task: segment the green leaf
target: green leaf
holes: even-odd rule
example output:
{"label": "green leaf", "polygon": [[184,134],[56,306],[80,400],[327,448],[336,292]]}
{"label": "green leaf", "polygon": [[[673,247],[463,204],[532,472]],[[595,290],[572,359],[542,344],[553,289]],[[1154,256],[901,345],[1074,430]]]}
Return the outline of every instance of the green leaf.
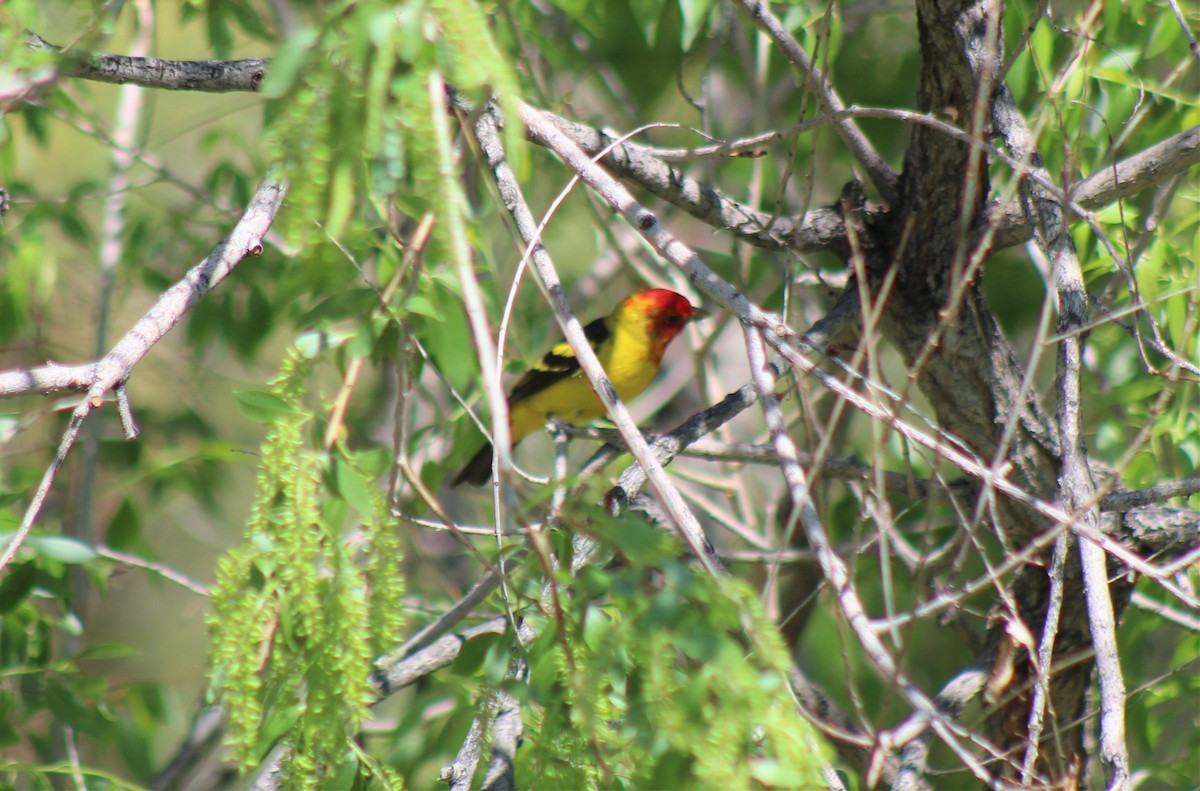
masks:
{"label": "green leaf", "polygon": [[561,669],[563,662],[559,646],[552,646],[547,650],[531,653],[531,666],[529,678],[529,686],[532,699],[542,705],[548,705],[554,703],[559,694],[559,689],[561,681]]}
{"label": "green leaf", "polygon": [[289,35],[272,58],[270,66],[265,75],[260,90],[263,96],[274,99],[281,98],[291,91],[298,78],[313,56],[313,48],[318,39],[318,32],[311,28],[304,28]]}
{"label": "green leaf", "polygon": [[76,657],[77,660],[102,660],[122,658],[139,655],[132,647],[119,643],[111,642],[98,644],[87,648]]}
{"label": "green leaf", "polygon": [[239,409],[245,417],[253,421],[263,423],[272,423],[295,413],[292,405],[282,398],[270,392],[258,390],[235,391],[235,396]]}
{"label": "green leaf", "polygon": [[76,612],[67,612],[58,620],[58,628],[68,635],[75,637],[80,637],[83,633],[83,625]]}
{"label": "green leaf", "polygon": [[28,538],[25,545],[42,556],[67,564],[81,564],[91,562],[98,557],[94,550],[78,540],[57,536],[35,535]]}
{"label": "green leaf", "polygon": [[14,696],[10,693],[0,692],[0,747],[15,747],[20,745],[21,737],[15,726],[19,723],[16,708],[14,704]]}
{"label": "green leaf", "polygon": [[404,312],[424,316],[437,321],[443,321],[446,315],[427,297],[421,294],[415,294],[404,301],[401,308]]}
{"label": "green leaf", "polygon": [[629,7],[647,44],[654,46],[656,42],[658,29],[664,5],[663,0],[629,0]]}
{"label": "green leaf", "polygon": [[751,762],[751,776],[764,787],[769,788],[793,787],[798,779],[782,765],[779,761],[767,759],[761,759]]}
{"label": "green leaf", "polygon": [[486,682],[493,685],[498,684],[506,677],[512,660],[512,647],[507,641],[496,640],[485,654],[483,665],[483,674]]}
{"label": "green leaf", "polygon": [[326,218],[326,233],[332,238],[336,239],[342,236],[349,220],[357,197],[357,192],[353,170],[348,162],[342,161],[334,169],[330,181],[329,206]]}
{"label": "green leaf", "polygon": [[473,388],[477,367],[476,351],[463,307],[450,291],[439,286],[433,286],[425,292],[437,312],[444,316],[443,320],[437,321],[421,316],[413,316],[418,336],[438,368],[451,384],[462,392],[470,392]]}
{"label": "green leaf", "polygon": [[46,692],[46,703],[58,723],[70,726],[91,736],[100,736],[103,729],[104,718],[98,713],[97,707],[83,700],[77,690],[60,681],[49,683]]}
{"label": "green leaf", "polygon": [[379,305],[379,295],[371,288],[353,288],[341,290],[320,301],[301,316],[298,322],[302,325],[312,325],[324,322],[343,320],[349,318],[359,318]]}
{"label": "green leaf", "polygon": [[12,567],[0,581],[0,614],[5,614],[13,610],[26,596],[33,586],[37,573],[36,564],[32,562],[25,562]]}
{"label": "green leaf", "polygon": [[205,16],[208,39],[210,44],[219,59],[229,59],[232,50],[233,36],[226,19],[228,0],[208,0],[208,8]]}
{"label": "green leaf", "polygon": [[704,29],[710,11],[714,4],[715,0],[679,0],[679,6],[683,22],[680,37],[681,49],[684,53],[689,51],[698,36]]}
{"label": "green leaf", "polygon": [[242,30],[251,36],[264,41],[273,41],[274,37],[264,23],[261,16],[251,3],[239,1],[233,4],[231,11]]}
{"label": "green leaf", "polygon": [[669,749],[664,752],[655,766],[648,785],[649,788],[669,788],[690,785],[686,780],[693,780],[692,768],[696,759],[692,754],[674,749]]}
{"label": "green leaf", "polygon": [[487,633],[472,638],[463,645],[451,668],[455,674],[463,676],[473,676],[483,665],[493,647],[503,635]]}
{"label": "green leaf", "polygon": [[74,207],[64,207],[58,216],[59,223],[65,235],[82,246],[90,245],[93,241],[93,236],[90,229],[81,215]]}
{"label": "green leaf", "polygon": [[347,503],[357,511],[365,518],[370,517],[375,513],[375,508],[372,483],[366,480],[362,474],[352,465],[345,460],[335,458],[333,462],[335,466],[335,472],[338,490]]}
{"label": "green leaf", "polygon": [[105,533],[105,543],[108,547],[119,550],[127,549],[135,545],[141,534],[141,525],[139,511],[129,498],[123,498],[121,504],[107,526]]}
{"label": "green leaf", "polygon": [[263,757],[268,749],[294,726],[303,714],[304,710],[302,706],[294,705],[290,706],[273,708],[270,714],[262,724],[259,734],[260,738],[257,747],[259,758]]}

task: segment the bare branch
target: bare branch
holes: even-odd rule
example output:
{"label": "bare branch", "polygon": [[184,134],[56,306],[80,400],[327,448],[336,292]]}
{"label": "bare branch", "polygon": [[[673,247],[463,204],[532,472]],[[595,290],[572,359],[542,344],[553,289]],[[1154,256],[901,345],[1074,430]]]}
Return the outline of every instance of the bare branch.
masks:
{"label": "bare branch", "polygon": [[[54,459],[46,471],[13,539],[0,557],[0,572],[8,565],[24,541],[38,516],[57,473],[73,445],[86,418],[102,405],[107,392],[126,382],[134,368],[156,343],[166,335],[200,299],[224,280],[242,260],[262,253],[261,241],[274,220],[287,191],[287,184],[268,176],[259,185],[241,218],[224,241],[218,244],[208,256],[188,272],[183,279],[162,294],[156,303],[118,342],[106,356],[93,366],[86,396],[74,411]],[[132,430],[130,422],[126,427],[127,434]]]}
{"label": "bare branch", "polygon": [[446,635],[406,656],[395,656],[381,661],[371,676],[371,682],[381,700],[388,697],[424,677],[452,663],[467,641],[484,634],[503,634],[508,626],[507,618],[498,616],[460,632]]}
{"label": "bare branch", "polygon": [[1200,492],[1200,476],[1162,483],[1131,492],[1121,492],[1107,495],[1101,501],[1101,510],[1123,512],[1141,506],[1158,503],[1171,498],[1187,496]]}
{"label": "bare branch", "polygon": [[55,363],[47,363],[46,365],[34,368],[0,371],[0,398],[8,398],[21,395],[34,394],[45,395],[65,391],[87,391],[95,379],[95,363],[90,363],[75,365],[62,365]]}
{"label": "bare branch", "polygon": [[30,46],[35,49],[56,52],[64,57],[59,69],[63,75],[114,84],[129,84],[152,88],[220,93],[229,92],[258,92],[270,61],[264,59],[250,59],[231,61],[186,61],[144,57],[130,57],[112,54],[65,52],[30,33]]}
{"label": "bare branch", "polygon": [[[650,446],[652,452],[660,463],[667,464],[686,447],[696,440],[711,433],[757,402],[758,395],[752,383],[748,383],[715,405],[693,416],[668,434],[653,440]],[[642,466],[635,463],[626,468],[605,498],[612,508],[622,509],[634,500],[646,483],[646,474]],[[775,376],[782,369],[775,368]],[[771,461],[777,462],[777,457],[772,456]]]}
{"label": "bare branch", "polygon": [[[790,249],[800,252],[813,252],[823,250],[846,251],[844,223],[839,211],[826,208],[810,210],[801,225],[786,217],[777,217],[730,198],[714,186],[694,179],[655,156],[650,148],[630,143],[613,146],[616,139],[600,130],[542,111],[542,117],[591,156],[608,151],[600,161],[622,178],[630,180],[657,197],[682,209],[694,217],[716,228],[729,231],[748,243],[767,249]],[[536,135],[533,142],[543,143]]]}
{"label": "bare branch", "polygon": [[1033,695],[1030,703],[1027,730],[1028,735],[1025,755],[1021,770],[1021,782],[1030,787],[1036,769],[1050,687],[1055,645],[1059,630],[1064,592],[1064,571],[1072,543],[1070,534],[1063,531],[1055,542],[1049,574],[1050,587],[1041,637],[1038,642]]}
{"label": "bare branch", "polygon": [[1180,8],[1177,0],[1167,0],[1173,13],[1189,43],[1189,47],[1196,60],[1200,62],[1200,43],[1192,32],[1190,26],[1186,17]]}
{"label": "bare branch", "polygon": [[207,587],[192,580],[164,564],[143,559],[139,557],[105,547],[100,546],[95,548],[96,553],[100,556],[129,567],[142,568],[178,585],[199,596],[207,598],[211,595]]}
{"label": "bare branch", "polygon": [[[707,439],[708,435],[758,401],[751,382],[716,404],[694,415],[665,434],[648,434],[647,438],[656,455],[664,465],[676,456],[713,461],[769,465],[778,465],[778,459],[774,449],[764,444],[722,443]],[[902,472],[878,471],[871,465],[853,458],[827,456],[819,460],[809,453],[798,450],[798,459],[805,468],[812,468],[812,474],[831,479],[873,481],[878,476],[893,491],[919,498],[939,496],[939,489],[934,482]],[[564,426],[564,433],[571,437],[600,440],[617,450],[625,448],[618,431],[590,426]],[[644,484],[644,474],[633,473],[636,477],[624,477],[632,470],[641,470],[635,463],[619,479],[618,485],[626,494],[609,493],[623,499],[632,499]],[[968,496],[975,490],[974,483],[963,478],[948,483],[950,487]],[[783,365],[781,359],[771,362],[772,367]]]}
{"label": "bare branch", "polygon": [[[442,770],[439,779],[449,783],[451,791],[470,791],[482,752],[485,735],[490,734],[492,756],[481,788],[485,791],[493,790],[515,791],[515,753],[523,728],[520,715],[520,703],[503,688],[486,694],[479,705],[480,711],[475,718],[453,762]],[[527,666],[523,654],[512,657],[506,675],[507,679],[521,679],[527,674]],[[529,630],[529,638],[534,634]]]}
{"label": "bare branch", "polygon": [[477,716],[472,722],[467,734],[459,748],[452,763],[441,770],[438,779],[448,784],[451,791],[469,791],[477,768],[484,741],[486,724],[484,716]]}
{"label": "bare branch", "polygon": [[[1099,209],[1121,199],[1138,193],[1190,168],[1200,162],[1200,125],[1179,133],[1092,175],[1075,185],[1067,192],[1073,203],[1088,210]],[[1030,239],[1034,230],[1021,206],[1010,206],[994,207],[984,223],[996,225],[995,246],[999,248],[1020,244]]]}
{"label": "bare branch", "polygon": [[[900,769],[892,785],[893,791],[918,791],[929,788],[926,775],[931,731],[923,721],[917,718],[910,718],[907,722],[892,730],[897,733],[909,734],[915,725],[918,732],[902,744]],[[949,716],[959,717],[967,704],[976,698],[985,687],[989,672],[990,658],[985,657],[947,683],[935,698],[936,705]]]}
{"label": "bare branch", "polygon": [[222,751],[225,719],[220,705],[214,704],[201,707],[194,716],[183,742],[168,764],[155,778],[150,787],[154,791],[168,791],[172,789],[213,787],[217,784],[212,778],[213,766],[217,761],[212,760],[212,755]]}
{"label": "bare branch", "polygon": [[1145,594],[1135,590],[1131,597],[1131,605],[1149,611],[1170,622],[1190,631],[1200,633],[1200,619],[1189,613],[1182,612],[1167,606]]}
{"label": "bare branch", "polygon": [[[793,249],[800,252],[827,250],[845,253],[845,230],[839,213],[832,208],[808,211],[801,226],[787,218],[774,218],[727,197],[718,188],[700,183],[671,167],[651,148],[627,143],[606,156],[603,163],[662,198],[715,227],[728,229],[753,244],[770,249]],[[257,91],[270,62],[267,58],[232,61],[186,61],[92,53],[85,55],[72,54],[77,58],[60,67],[63,75],[104,82],[127,82],[147,87],[215,92]],[[1079,183],[1070,193],[1074,203],[1090,211],[1146,189],[1200,161],[1200,126],[1181,133],[1115,165],[1116,175],[1108,168]],[[996,226],[995,246],[1003,248],[1029,240],[1032,230],[1019,206],[995,208],[987,222]],[[846,108],[838,102],[827,106],[831,116],[800,124],[797,129],[834,122],[841,134],[854,128],[853,117],[892,117],[925,115],[856,107]],[[608,146],[613,140],[599,130],[547,114],[561,130],[592,155]],[[793,130],[761,134],[746,145],[781,139]],[[886,184],[896,178],[884,162],[876,172]],[[58,51],[41,39],[31,35],[31,47]],[[738,0],[753,13],[754,5],[769,14],[756,0]],[[863,138],[867,162],[879,160]],[[803,50],[799,53],[811,69]]]}
{"label": "bare branch", "polygon": [[442,615],[413,635],[396,649],[389,657],[381,658],[376,664],[385,665],[393,661],[398,661],[430,645],[452,629],[465,618],[494,591],[499,587],[502,577],[488,573],[471,587],[464,596]]}
{"label": "bare branch", "polygon": [[497,712],[491,725],[492,739],[492,757],[485,775],[482,787],[485,791],[515,791],[517,787],[515,772],[515,758],[523,730],[520,703],[509,693],[502,691],[497,696]]}

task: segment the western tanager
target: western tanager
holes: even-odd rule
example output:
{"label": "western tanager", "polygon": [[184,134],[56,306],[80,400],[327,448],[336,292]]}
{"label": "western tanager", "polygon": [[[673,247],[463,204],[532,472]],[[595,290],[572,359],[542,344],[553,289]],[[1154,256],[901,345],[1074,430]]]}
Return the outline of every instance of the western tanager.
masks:
{"label": "western tanager", "polygon": [[[592,321],[584,327],[584,333],[621,399],[628,400],[641,393],[653,380],[658,372],[665,349],[697,312],[685,297],[663,288],[638,291],[627,298],[608,316]],[[535,367],[522,376],[509,393],[511,440],[514,445],[553,418],[572,423],[581,423],[605,415],[605,409],[568,343],[562,342],[551,349]],[[453,480],[452,487],[468,482],[478,487],[490,480],[493,450],[489,442],[470,460]]]}

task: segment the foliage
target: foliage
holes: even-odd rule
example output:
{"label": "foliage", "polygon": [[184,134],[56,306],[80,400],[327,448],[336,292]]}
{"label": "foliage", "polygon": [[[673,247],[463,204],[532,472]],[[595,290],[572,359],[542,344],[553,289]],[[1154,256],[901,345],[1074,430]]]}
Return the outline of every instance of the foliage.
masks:
{"label": "foliage", "polygon": [[[518,276],[520,251],[469,135],[473,115],[443,112],[449,86],[476,112],[495,94],[506,114],[505,147],[535,213],[553,201],[571,177],[554,157],[523,142],[517,98],[618,133],[663,121],[634,142],[690,147],[780,128],[821,115],[811,87],[735,5],[708,0],[307,2],[0,3],[0,184],[14,204],[0,220],[0,369],[92,360],[225,235],[265,171],[286,177],[292,188],[263,256],[246,262],[138,367],[128,385],[142,438],[126,442],[108,404],[94,416],[28,539],[0,581],[0,786],[49,787],[65,774],[99,787],[147,786],[175,753],[204,684],[229,714],[226,739],[243,771],[255,768],[281,739],[289,745],[291,785],[427,787],[504,694],[520,703],[526,735],[515,757],[520,784],[532,787],[793,787],[810,783],[831,753],[796,716],[786,676],[794,661],[873,734],[906,722],[913,710],[867,656],[819,576],[775,469],[736,461],[677,460],[671,470],[720,551],[735,558],[730,581],[701,576],[668,533],[637,515],[614,519],[595,508],[611,475],[568,497],[538,545],[524,531],[554,511],[550,487],[519,482],[497,518],[491,498],[443,486],[475,449],[488,412],[470,318],[505,332],[504,366],[518,372],[558,335],[543,297]],[[975,658],[1008,590],[1012,549],[981,525],[986,514],[911,492],[880,472],[951,483],[960,472],[803,378],[781,384],[789,430],[804,452],[865,462],[869,472],[847,481],[816,471],[815,503],[876,629],[913,685],[933,695]],[[1191,172],[1104,207],[1071,228],[1096,311],[1086,339],[1084,425],[1088,451],[1133,489],[1200,472],[1200,393],[1146,337],[1190,362],[1199,360],[1200,184]],[[1196,66],[1182,25],[1150,2],[1056,7],[1042,20],[1034,0],[1005,3],[1006,78],[1053,178],[1065,188],[1200,122]],[[1148,788],[1193,786],[1200,647],[1176,596],[1144,577],[1119,631],[1133,763]],[[911,6],[786,4],[774,9],[850,105],[911,107],[922,55]],[[259,96],[142,91],[145,114],[128,128],[110,113],[124,89],[67,77],[73,59],[28,46],[24,29],[80,51],[126,52],[140,8],[151,8],[157,56],[272,59]],[[860,167],[828,126],[762,144],[761,155],[671,164],[760,212],[787,218],[836,201]],[[687,278],[657,258],[578,186],[554,211],[543,238],[584,321],[645,283],[688,290]],[[658,217],[754,303],[782,313],[801,331],[826,314],[847,263],[831,252],[765,251],[641,193]],[[522,621],[536,637],[483,635],[468,642],[456,662],[372,709],[371,663],[446,610],[499,559],[510,559],[505,589],[476,608]],[[671,349],[668,375],[644,398],[643,425],[665,430],[746,383],[745,353],[737,323],[720,314]],[[982,270],[987,299],[1049,405],[1053,398],[1053,281],[1036,251],[1002,250]],[[56,446],[75,396],[61,394],[0,404],[0,534],[13,535]],[[860,370],[932,415],[888,345],[865,331]],[[861,128],[899,169],[910,127],[865,117]],[[725,446],[768,443],[763,421],[752,409],[712,437]],[[552,470],[550,440],[531,436],[515,458],[540,476]],[[1012,196],[1020,182],[1009,163],[991,160],[991,198]],[[598,540],[600,561],[566,572],[582,535]],[[117,187],[117,131],[132,136],[128,185]],[[476,284],[485,314],[467,317],[465,287]],[[1194,567],[1165,575],[1185,589],[1197,583]],[[99,271],[103,248],[123,249],[113,271]],[[932,764],[959,765],[956,755],[935,746]],[[828,370],[861,361],[838,347]],[[988,711],[969,710],[962,727],[977,729]],[[935,787],[960,788],[964,775],[950,772]],[[108,202],[123,195],[114,238]],[[504,536],[466,531],[500,522]],[[573,441],[570,470],[584,457]]]}
{"label": "foliage", "polygon": [[[289,785],[317,786],[350,748],[349,740],[375,696],[368,681],[372,659],[401,627],[400,604],[404,586],[387,565],[400,559],[397,539],[387,522],[383,497],[346,450],[328,455],[305,450],[303,436],[312,419],[301,403],[313,363],[293,352],[269,392],[245,393],[242,398],[257,413],[269,415],[269,430],[262,451],[257,492],[244,543],[219,560],[212,617],[213,693],[228,711],[228,742],[235,746],[234,759],[249,769],[261,761],[277,737],[285,736],[294,747],[286,767]],[[350,506],[362,519],[355,541],[342,536],[340,526]],[[329,477],[337,499],[321,496]],[[358,570],[355,557],[360,553],[368,559],[365,571]]]}
{"label": "foliage", "polygon": [[556,620],[536,619],[538,638],[526,649],[530,684],[503,687],[534,709],[520,773],[538,787],[748,787],[754,784],[787,787],[819,787],[821,749],[807,724],[797,718],[787,679],[789,660],[775,628],[764,616],[754,591],[734,581],[715,582],[679,559],[680,545],[636,515],[615,521],[593,512],[588,525],[621,553],[620,561],[603,569],[588,565],[574,580],[564,575],[556,582],[573,593]]}

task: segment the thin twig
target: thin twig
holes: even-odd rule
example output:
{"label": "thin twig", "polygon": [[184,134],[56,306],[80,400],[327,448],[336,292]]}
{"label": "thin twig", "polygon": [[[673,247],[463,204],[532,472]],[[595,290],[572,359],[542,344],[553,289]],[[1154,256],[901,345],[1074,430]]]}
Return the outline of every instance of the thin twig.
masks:
{"label": "thin twig", "polygon": [[380,658],[376,664],[382,666],[409,656],[435,642],[447,633],[465,618],[499,586],[500,578],[492,574],[487,574],[474,584],[453,607],[410,637],[388,656]]}
{"label": "thin twig", "polygon": [[1177,0],[1167,0],[1168,3],[1185,36],[1188,41],[1190,50],[1195,58],[1200,62],[1200,43],[1192,32],[1186,17],[1180,8]]}
{"label": "thin twig", "polygon": [[207,587],[190,579],[164,564],[146,560],[142,558],[105,547],[100,546],[95,548],[95,552],[100,556],[127,566],[144,569],[172,582],[197,595],[207,598],[211,595]]}
{"label": "thin twig", "polygon": [[1131,595],[1130,603],[1134,606],[1152,613],[1167,621],[1187,630],[1200,633],[1200,619],[1191,614],[1179,611],[1164,604],[1139,591],[1135,590]]}
{"label": "thin twig", "polygon": [[1185,479],[1160,483],[1140,490],[1116,493],[1105,496],[1100,503],[1101,510],[1123,512],[1142,506],[1158,503],[1172,498],[1189,496],[1200,492],[1200,476]]}
{"label": "thin twig", "polygon": [[[766,32],[800,72],[807,84],[812,86],[816,97],[823,108],[835,113],[845,108],[840,99],[822,74],[817,69],[797,41],[762,0],[738,0],[738,4],[746,11],[758,26]],[[842,121],[836,127],[839,134],[857,159],[862,163],[875,187],[890,205],[897,205],[899,201],[899,176],[883,159],[852,121]]]}
{"label": "thin twig", "polygon": [[1044,624],[1038,645],[1034,685],[1027,726],[1028,742],[1021,770],[1022,783],[1030,787],[1036,768],[1050,687],[1055,644],[1058,634],[1064,594],[1064,576],[1067,558],[1072,544],[1070,534],[1062,531],[1055,542],[1049,574],[1050,584]]}

